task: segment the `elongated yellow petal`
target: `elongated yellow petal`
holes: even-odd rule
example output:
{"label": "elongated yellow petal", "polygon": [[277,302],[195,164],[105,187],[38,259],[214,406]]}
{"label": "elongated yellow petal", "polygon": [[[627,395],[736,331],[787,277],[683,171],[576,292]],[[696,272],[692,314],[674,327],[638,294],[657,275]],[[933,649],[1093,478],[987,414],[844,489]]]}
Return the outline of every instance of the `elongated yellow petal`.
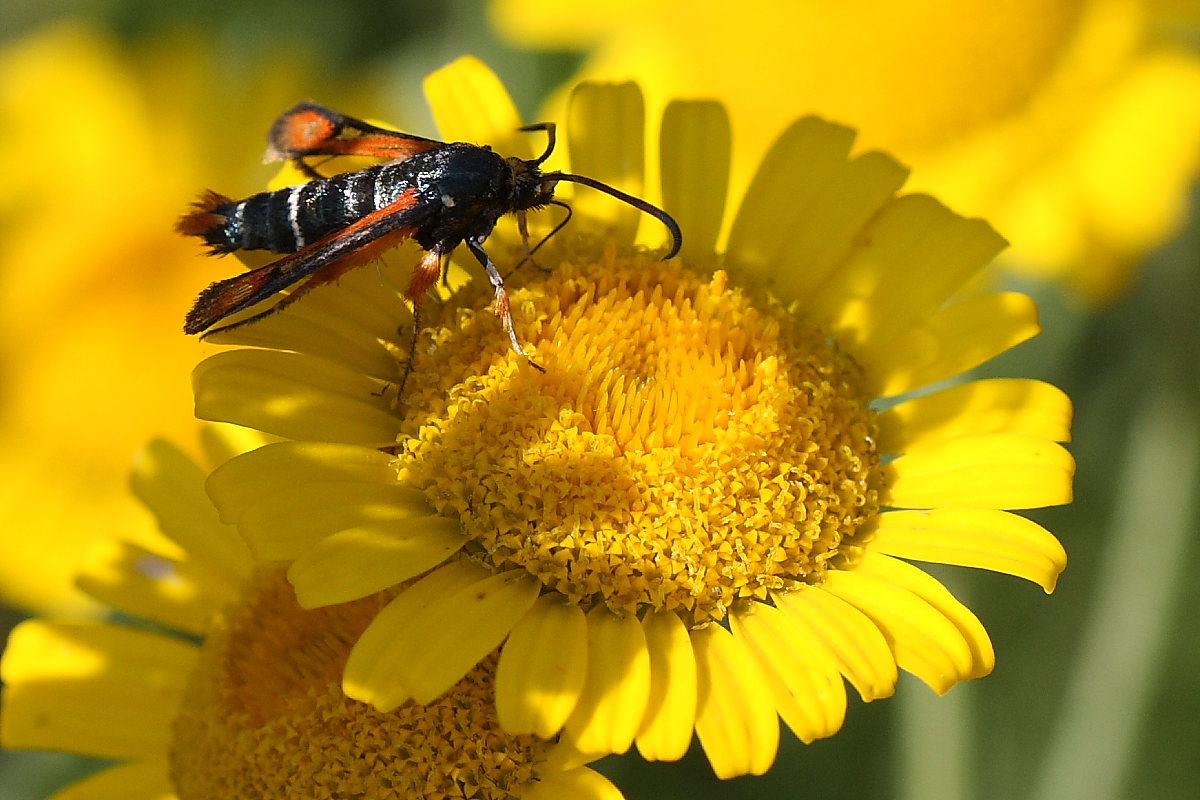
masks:
{"label": "elongated yellow petal", "polygon": [[932,606],[956,627],[971,651],[973,665],[967,677],[976,678],[989,674],[994,667],[995,655],[989,636],[977,617],[951,594],[942,584],[929,574],[916,567],[886,555],[859,549],[854,572],[902,587]]}
{"label": "elongated yellow petal", "polygon": [[[645,131],[645,116],[641,92],[634,82],[618,84],[579,83],[572,91],[569,104],[568,141],[572,172],[590,177],[638,197],[644,193]],[[572,204],[579,213],[594,220],[619,244],[632,243],[644,212],[595,190],[580,187],[573,195]]]}
{"label": "elongated yellow petal", "polygon": [[898,676],[895,658],[884,635],[870,619],[855,607],[818,587],[804,587],[793,591],[776,593],[772,597],[781,612],[790,616],[794,625],[806,627],[838,661],[841,672],[856,689],[865,702],[892,696]]}
{"label": "elongated yellow petal", "polygon": [[889,155],[878,152],[868,152],[842,163],[803,211],[778,257],[773,287],[780,298],[806,306],[813,293],[839,264],[871,217],[893,197],[907,179],[908,170]]}
{"label": "elongated yellow petal", "polygon": [[845,164],[856,134],[852,129],[811,116],[795,121],[777,140],[766,155],[748,189],[731,228],[726,253],[729,262],[757,277],[771,278],[784,254],[789,250],[794,231],[803,225],[807,209],[831,178]]}
{"label": "elongated yellow petal", "polygon": [[497,714],[502,726],[511,733],[536,735],[549,739],[559,732],[578,701],[587,671],[588,658],[587,626],[583,612],[557,593],[551,592],[541,596],[514,628],[503,648],[497,668],[495,688]]}
{"label": "elongated yellow petal", "polygon": [[547,770],[531,785],[520,792],[521,800],[612,800],[624,800],[624,796],[619,789],[601,774],[586,767],[579,767],[571,770],[557,771]]}
{"label": "elongated yellow petal", "polygon": [[697,735],[716,776],[724,780],[746,774],[762,775],[773,764],[778,747],[779,721],[771,690],[765,676],[746,648],[721,626],[713,624],[692,632],[691,636],[697,662],[698,686]]}
{"label": "elongated yellow petal", "polygon": [[[537,598],[540,584],[522,570],[513,570],[465,583],[457,583],[423,606],[417,615],[406,620],[402,630],[395,630],[396,619],[388,619],[393,635],[375,662],[373,675],[381,692],[375,706],[385,711],[408,697],[421,704],[428,704],[441,695],[500,644]],[[387,663],[394,668],[395,693],[387,684],[393,682],[380,671]],[[359,645],[381,619],[377,616],[360,640]],[[348,662],[345,680],[350,681],[350,666]],[[357,645],[350,655],[353,661]]]}
{"label": "elongated yellow petal", "polygon": [[[434,571],[400,593],[373,619],[351,650],[343,675],[343,689],[347,696],[373,705],[381,711],[389,711],[411,697],[411,690],[402,684],[403,671],[413,653],[412,630],[433,608],[464,588],[487,578],[489,574],[487,570],[467,560],[457,560]],[[425,648],[423,642],[416,647]]]}
{"label": "elongated yellow petal", "polygon": [[257,558],[265,560],[293,560],[330,534],[360,525],[424,518],[432,511],[423,495],[417,491],[395,483],[393,474],[391,481],[370,483],[333,481],[312,483],[300,482],[263,495],[255,504],[249,506],[238,521],[238,530]]}
{"label": "elongated yellow petal", "polygon": [[619,617],[603,606],[597,606],[587,614],[587,675],[576,708],[566,722],[565,728],[576,746],[585,753],[623,753],[630,747],[645,715],[650,691],[650,659],[644,634],[637,618],[630,616]]}
{"label": "elongated yellow petal", "polygon": [[697,683],[695,658],[686,627],[675,613],[651,611],[642,621],[650,658],[650,694],[646,713],[637,735],[637,749],[645,760],[675,761],[686,754],[692,738],[697,704]]}
{"label": "elongated yellow petal", "polygon": [[81,623],[74,624],[27,621],[16,627],[10,637],[0,673],[6,685],[4,713],[0,718],[0,736],[8,747],[55,750],[119,759],[165,757],[173,718],[197,655],[196,647],[174,638],[112,625]]}
{"label": "elongated yellow petal", "polygon": [[1074,460],[1061,446],[1042,439],[1018,434],[985,434],[951,440],[912,450],[884,467],[884,479],[888,489],[883,504],[900,508],[927,508],[951,506],[1000,509],[1034,508],[1065,503],[1071,500]]}
{"label": "elongated yellow petal", "polygon": [[235,530],[222,524],[211,501],[204,491],[206,473],[176,446],[164,440],[153,440],[137,455],[129,482],[134,494],[153,513],[159,530],[176,549],[161,551],[166,555],[182,558],[186,552],[186,559],[201,565],[212,576],[230,585],[238,584],[249,573],[251,566],[250,554]]}
{"label": "elongated yellow petal", "polygon": [[314,608],[354,600],[398,584],[440,564],[464,546],[468,540],[461,532],[461,522],[438,515],[367,523],[328,536],[300,555],[289,568],[287,576],[296,590],[297,601],[303,608]]}
{"label": "elongated yellow petal", "polygon": [[[367,267],[350,271],[338,280],[336,290],[313,291],[288,308],[286,313],[273,314],[255,323],[214,334],[206,339],[221,344],[234,344],[297,352],[339,361],[365,375],[387,382],[399,382],[404,363],[395,357],[397,351],[408,346],[407,340],[401,341],[400,328],[408,324],[410,313],[402,298],[402,290],[414,265],[421,256],[416,243],[407,243],[383,256],[384,268]],[[380,281],[392,287],[394,291],[380,291]],[[296,185],[294,180],[284,185]]]}
{"label": "elongated yellow petal", "polygon": [[1026,295],[1011,292],[982,294],[951,303],[926,317],[921,323],[892,339],[875,339],[870,346],[855,350],[855,357],[866,366],[868,390],[876,396],[885,397],[897,395],[962,373],[977,366],[1037,334],[1039,329],[1036,304]]}
{"label": "elongated yellow petal", "polygon": [[404,685],[410,687],[415,702],[426,704],[436,699],[500,644],[537,598],[541,584],[521,569],[491,576],[461,589],[425,613],[412,630],[411,643],[416,649],[405,669]]}
{"label": "elongated yellow petal", "polygon": [[932,442],[985,433],[1017,433],[1052,441],[1069,441],[1072,409],[1070,400],[1062,390],[1041,381],[997,378],[969,382],[899,404],[878,416],[879,432],[876,444],[882,452],[902,453],[911,447],[920,447]]}
{"label": "elongated yellow petal", "polygon": [[806,743],[833,735],[842,727],[846,708],[846,693],[837,662],[806,625],[795,623],[792,617],[764,603],[750,603],[744,612],[734,612],[730,617],[734,638],[742,640],[757,660],[774,692],[775,704],[780,715],[797,737]]}
{"label": "elongated yellow petal", "polygon": [[873,342],[889,342],[938,309],[974,274],[1002,250],[1006,243],[985,221],[960,217],[928,194],[903,195],[887,204],[865,227],[850,255],[810,299],[807,305],[816,319],[829,320],[833,327],[843,332],[839,338],[854,352],[871,349]]}
{"label": "elongated yellow petal", "polygon": [[156,621],[175,629],[199,635],[203,633],[215,614],[238,597],[237,587],[192,562],[169,559],[139,546],[107,539],[92,548],[81,568],[76,580],[78,586],[99,601],[137,617]]}
{"label": "elongated yellow petal", "polygon": [[957,627],[940,611],[907,589],[872,575],[861,574],[857,571],[830,570],[822,588],[859,609],[875,623],[885,636],[899,666],[915,675],[940,694],[944,694],[956,683],[972,675],[975,664],[970,648]]}
{"label": "elongated yellow petal", "polygon": [[235,457],[259,448],[273,441],[273,438],[258,431],[235,425],[210,424],[202,426],[199,432],[199,438],[203,453],[202,463],[220,465]]}
{"label": "elongated yellow petal", "polygon": [[375,448],[339,443],[313,442],[281,442],[267,445],[239,456],[225,463],[212,472],[206,484],[206,490],[219,511],[224,522],[238,522],[248,509],[275,492],[300,486],[334,482],[349,482],[390,484],[396,481],[394,457]]}
{"label": "elongated yellow petal", "polygon": [[[336,359],[360,374],[388,382],[398,382],[402,369],[393,353],[376,338],[358,330],[346,330],[354,325],[326,325],[331,312],[323,310],[317,311],[309,307],[312,301],[338,292],[315,292],[288,308],[287,313],[272,314],[259,322],[206,337],[217,344],[228,344],[295,352],[326,359]],[[365,270],[373,279],[378,280],[375,270]],[[414,264],[420,256],[410,255]],[[403,312],[397,312],[397,319],[403,319]],[[397,331],[390,332],[393,339],[397,337]]]}
{"label": "elongated yellow petal", "polygon": [[871,550],[902,558],[980,568],[1022,577],[1042,586],[1048,594],[1053,592],[1058,576],[1066,568],[1067,556],[1060,542],[1039,524],[1018,515],[1001,510],[945,508],[928,510],[895,511],[879,515],[865,546]]}
{"label": "elongated yellow petal", "polygon": [[72,784],[49,798],[49,800],[176,800],[176,794],[168,774],[167,761],[165,753],[160,757],[110,767]]}
{"label": "elongated yellow petal", "polygon": [[132,685],[161,682],[165,687],[173,684],[176,670],[187,670],[194,664],[195,647],[179,639],[129,627],[94,622],[54,622],[34,619],[20,623],[10,636],[0,671],[0,680],[7,684],[63,678],[69,679],[99,675],[119,660],[125,671],[117,670],[111,680],[128,682]]}
{"label": "elongated yellow petal", "polygon": [[731,137],[730,124],[723,105],[709,101],[676,101],[668,105],[664,113],[660,140],[663,205],[685,232],[682,253],[687,260],[710,257],[715,250],[723,219],[727,193]]}
{"label": "elongated yellow petal", "polygon": [[522,123],[516,108],[502,82],[482,61],[472,56],[464,56],[427,76],[424,82],[424,91],[443,139],[491,145],[503,154],[529,158],[532,152],[526,135],[517,132]]}
{"label": "elongated yellow petal", "polygon": [[382,384],[337,362],[302,354],[263,350],[243,349],[219,353],[200,363],[192,373],[197,417],[213,421],[233,422],[287,438],[379,445],[394,442],[400,423],[381,392]]}

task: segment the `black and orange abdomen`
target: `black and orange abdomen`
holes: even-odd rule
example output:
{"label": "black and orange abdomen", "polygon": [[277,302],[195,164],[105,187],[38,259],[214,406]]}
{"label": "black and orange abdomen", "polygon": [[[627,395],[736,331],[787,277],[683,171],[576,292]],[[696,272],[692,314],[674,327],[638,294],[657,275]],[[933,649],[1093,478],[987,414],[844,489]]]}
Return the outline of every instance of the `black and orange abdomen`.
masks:
{"label": "black and orange abdomen", "polygon": [[266,250],[277,253],[292,253],[350,225],[371,213],[391,204],[412,185],[410,171],[402,163],[382,165],[317,180],[275,191],[256,194],[238,202],[214,192],[206,192],[176,226],[180,233],[202,237],[215,255],[242,250]]}

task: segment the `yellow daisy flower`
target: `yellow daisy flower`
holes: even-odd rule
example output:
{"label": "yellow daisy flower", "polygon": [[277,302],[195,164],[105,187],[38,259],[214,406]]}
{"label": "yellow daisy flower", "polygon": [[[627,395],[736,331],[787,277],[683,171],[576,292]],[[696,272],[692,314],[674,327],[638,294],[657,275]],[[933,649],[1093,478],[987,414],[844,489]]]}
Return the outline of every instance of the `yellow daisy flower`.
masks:
{"label": "yellow daisy flower", "polygon": [[676,97],[714,98],[726,103],[733,121],[736,148],[748,157],[733,165],[736,197],[760,155],[796,114],[817,113],[861,130],[861,146],[885,148],[913,167],[918,186],[964,212],[985,216],[1014,244],[1004,263],[1040,278],[1062,279],[1090,301],[1107,301],[1124,290],[1139,259],[1180,227],[1200,159],[1200,58],[1194,46],[1200,15],[1175,13],[1155,0],[1092,0],[1008,3],[926,1],[899,3],[754,2],[736,8],[711,0],[683,4],[661,0],[635,3],[574,4],[535,0],[494,0],[491,9],[496,28],[510,41],[531,47],[589,49],[591,53],[576,79],[640,81],[652,115]]}
{"label": "yellow daisy flower", "polygon": [[[793,124],[769,152],[732,223],[725,252],[713,249],[723,222],[730,128],[719,104],[670,105],[663,122],[663,197],[685,232],[682,257],[668,262],[634,244],[639,214],[605,197],[574,196],[575,220],[508,281],[517,332],[545,373],[512,353],[489,307],[491,286],[478,278],[423,306],[414,369],[400,399],[394,389],[406,363],[411,319],[398,293],[418,251],[405,251],[379,270],[361,269],[254,325],[219,334],[221,342],[258,345],[211,356],[193,374],[198,416],[256,428],[286,438],[223,464],[207,484],[224,520],[236,524],[258,559],[285,561],[303,607],[335,606],[423,575],[377,615],[350,653],[343,682],[346,693],[386,711],[410,700],[432,702],[498,646],[497,705],[506,730],[549,737],[561,731],[584,753],[623,752],[634,743],[647,759],[678,759],[695,730],[718,776],[764,772],[774,760],[780,716],[804,742],[834,734],[843,722],[846,678],[866,701],[892,694],[899,665],[940,691],[992,670],[992,647],[980,622],[933,578],[901,558],[974,566],[1023,576],[1052,591],[1066,554],[1046,530],[1008,510],[1069,502],[1073,462],[1060,444],[1069,437],[1070,401],[1051,385],[1020,379],[975,380],[914,397],[909,392],[952,378],[1038,332],[1032,301],[1018,294],[955,295],[1004,244],[985,222],[961,218],[927,195],[897,195],[907,170],[879,151],[852,157],[853,131],[809,116]],[[573,169],[637,194],[641,188],[643,109],[636,85],[584,85],[574,92],[567,133]],[[520,120],[501,84],[481,63],[466,58],[429,77],[426,89],[445,138],[509,146]],[[487,245],[501,265],[520,262],[524,247],[511,227],[497,230]],[[651,218],[646,235],[660,241],[663,229]]]}
{"label": "yellow daisy flower", "polygon": [[[262,128],[248,119],[300,97],[306,69],[288,60],[276,80],[245,80],[247,94],[230,95],[212,84],[217,54],[195,39],[154,42],[134,51],[81,23],[59,22],[4,44],[0,54],[0,232],[4,289],[0,296],[0,368],[3,392],[0,408],[0,504],[6,522],[0,566],[0,598],[38,610],[79,611],[90,601],[71,585],[72,564],[59,553],[85,551],[96,536],[150,534],[152,526],[124,490],[123,479],[133,454],[152,436],[168,434],[190,439],[196,423],[189,412],[189,387],[178,377],[196,361],[195,343],[177,332],[194,293],[223,269],[171,230],[179,208],[226,163],[256,168],[262,139],[242,141],[230,132]],[[252,179],[223,172],[226,181],[248,185]]]}
{"label": "yellow daisy flower", "polygon": [[209,800],[213,798],[321,798],[531,800],[568,797],[589,800],[620,800],[622,794],[597,772],[568,762],[578,756],[546,740],[501,730],[493,703],[496,655],[483,659],[432,704],[407,703],[385,713],[343,695],[340,675],[352,643],[385,604],[390,592],[315,611],[300,609],[280,566],[255,565],[236,530],[220,523],[203,490],[204,472],[176,449],[160,441],[149,448],[134,474],[135,491],[157,517],[164,539],[158,550],[115,541],[102,546],[80,577],[81,586],[101,601],[158,626],[37,619],[20,624],[12,634],[0,668],[5,686],[0,731],[5,746],[80,753],[119,762],[55,794],[55,800]]}

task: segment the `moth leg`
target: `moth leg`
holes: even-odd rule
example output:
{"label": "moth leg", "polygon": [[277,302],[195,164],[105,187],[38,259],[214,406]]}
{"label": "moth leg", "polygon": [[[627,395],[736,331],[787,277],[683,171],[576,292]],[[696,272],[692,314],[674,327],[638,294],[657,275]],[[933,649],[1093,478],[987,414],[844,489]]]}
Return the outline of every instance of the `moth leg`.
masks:
{"label": "moth leg", "polygon": [[468,238],[466,244],[479,262],[484,268],[495,291],[495,313],[499,317],[504,331],[508,334],[512,349],[526,359],[528,363],[540,372],[545,372],[544,368],[535,362],[525,351],[515,333],[511,315],[509,298],[504,286],[504,281],[496,266],[482,246],[487,235]]}
{"label": "moth leg", "polygon": [[439,275],[443,270],[443,259],[446,251],[440,245],[434,245],[422,258],[415,269],[405,294],[412,304],[412,330],[410,338],[408,358],[398,385],[396,402],[399,404],[402,400],[407,381],[414,368],[420,325],[420,301],[436,283]]}
{"label": "moth leg", "polygon": [[303,157],[298,157],[289,159],[295,168],[296,168],[311,180],[321,180],[330,177],[320,172],[313,166],[304,161]]}
{"label": "moth leg", "polygon": [[433,288],[444,271],[443,260],[447,251],[438,243],[425,253],[415,269],[405,292],[406,297],[415,304]]}
{"label": "moth leg", "polygon": [[566,216],[547,234],[535,245],[530,249],[528,239],[528,228],[524,211],[517,214],[518,226],[526,252],[525,256],[511,269],[505,277],[509,277],[521,268],[526,262],[531,263],[539,270],[545,273],[551,273],[551,269],[543,267],[534,260],[533,255],[553,237],[566,226],[573,214],[571,207],[564,202],[556,200],[550,200],[547,204],[561,207],[566,210]]}
{"label": "moth leg", "polygon": [[419,302],[414,300],[412,304],[412,327],[409,345],[408,357],[401,376],[397,384],[395,403],[397,407],[402,404],[406,385],[415,365],[415,358],[420,328]]}
{"label": "moth leg", "polygon": [[550,273],[551,269],[540,266],[533,257],[534,252],[544,241],[539,243],[535,248],[530,247],[528,226],[527,221],[527,215],[525,211],[519,211],[516,215],[519,234],[525,251],[525,255],[521,260],[508,274],[510,275],[514,273],[527,262],[531,264],[537,269],[545,273]]}

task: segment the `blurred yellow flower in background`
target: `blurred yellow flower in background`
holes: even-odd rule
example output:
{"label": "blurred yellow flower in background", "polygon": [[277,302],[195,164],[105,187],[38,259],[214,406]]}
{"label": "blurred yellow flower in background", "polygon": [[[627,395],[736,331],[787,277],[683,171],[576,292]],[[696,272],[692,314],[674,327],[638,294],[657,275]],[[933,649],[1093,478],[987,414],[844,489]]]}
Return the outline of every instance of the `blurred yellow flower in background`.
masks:
{"label": "blurred yellow flower in background", "polygon": [[860,148],[884,148],[914,168],[914,189],[929,191],[965,214],[985,216],[1013,244],[1003,263],[1039,277],[1061,279],[1089,301],[1104,302],[1123,292],[1140,258],[1176,231],[1186,211],[1186,195],[1200,159],[1200,58],[1183,40],[1200,19],[1194,6],[1139,0],[1025,0],[1015,3],[924,1],[898,3],[753,2],[734,7],[716,0],[561,3],[544,0],[493,0],[491,16],[501,35],[528,47],[590,49],[577,79],[638,80],[646,93],[650,114],[659,114],[671,97],[715,98],[728,105],[733,122],[735,153],[732,194],[739,197],[755,164],[786,123],[803,113],[816,113],[861,131]]}
{"label": "blurred yellow flower in background", "polygon": [[97,535],[146,533],[149,521],[128,499],[124,484],[132,454],[152,435],[181,434],[194,428],[187,372],[203,350],[181,332],[182,318],[195,293],[223,269],[172,230],[174,219],[207,181],[231,185],[253,181],[228,170],[256,165],[270,116],[306,94],[306,68],[283,57],[272,74],[234,75],[224,69],[213,48],[197,36],[162,37],[139,51],[83,24],[58,23],[7,45],[0,55],[0,267],[5,290],[0,294],[0,503],[6,523],[0,537],[0,599],[36,608],[78,608],[89,602],[69,585],[73,562],[61,554],[81,551]]}

